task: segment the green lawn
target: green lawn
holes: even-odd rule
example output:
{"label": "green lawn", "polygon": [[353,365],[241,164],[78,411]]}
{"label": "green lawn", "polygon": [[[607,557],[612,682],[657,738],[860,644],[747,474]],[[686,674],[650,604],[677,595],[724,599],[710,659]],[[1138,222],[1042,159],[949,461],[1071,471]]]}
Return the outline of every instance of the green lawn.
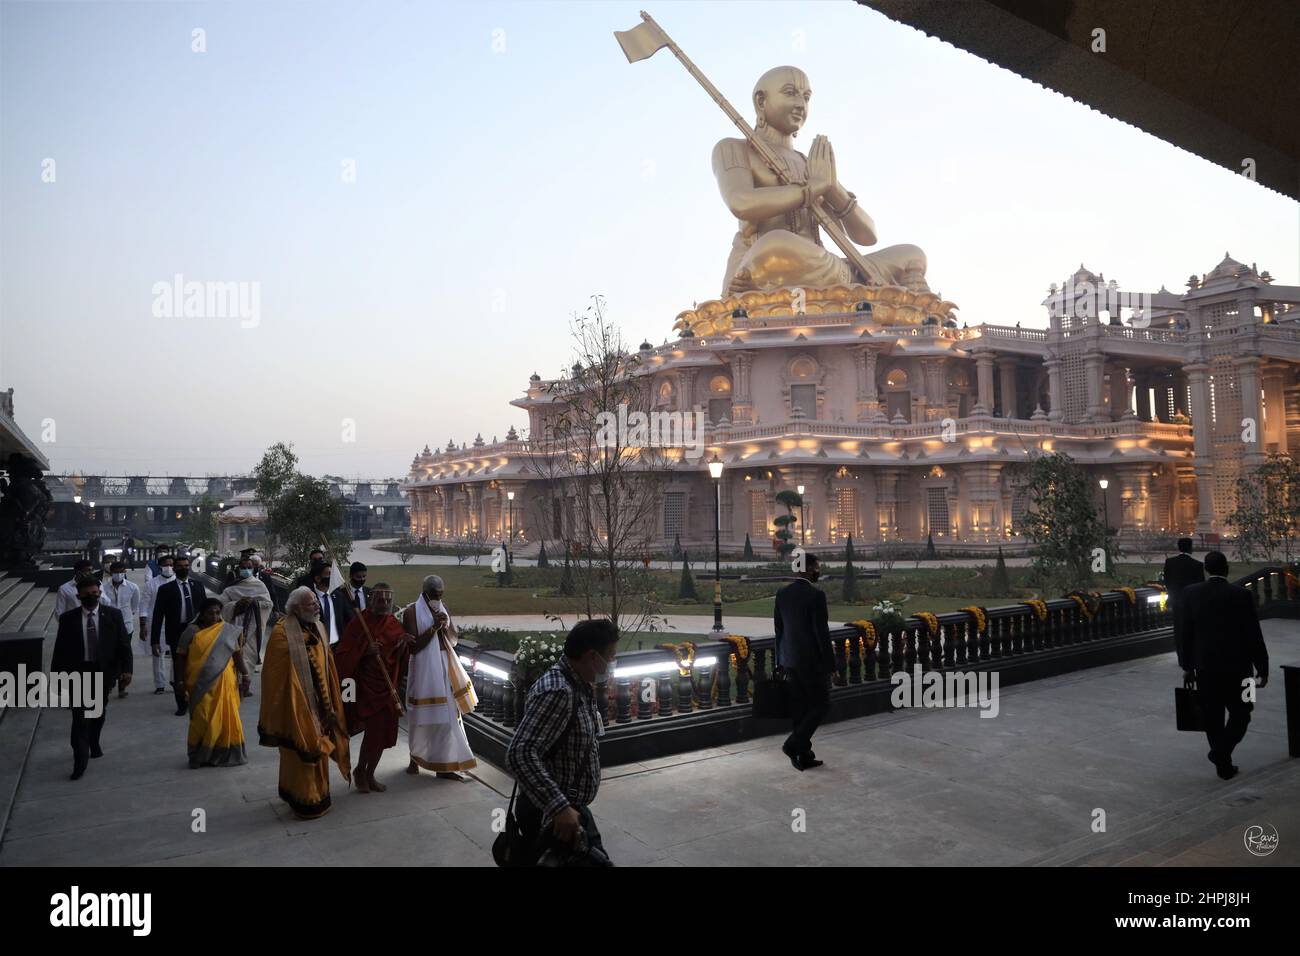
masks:
{"label": "green lawn", "polygon": [[[392,586],[399,606],[417,598],[424,575],[438,573],[446,584],[445,600],[456,615],[558,614],[570,621],[575,615],[574,600],[554,593],[560,569],[515,568],[518,586],[498,588],[487,560],[479,565],[445,566],[417,565],[374,567],[370,572],[371,584],[384,580]],[[1011,595],[995,596],[989,593],[992,565],[976,568],[928,568],[896,567],[879,580],[858,579],[859,604],[843,605],[839,580],[822,584],[829,598],[831,619],[846,620],[870,616],[871,605],[884,598],[896,602],[907,614],[923,610],[941,614],[973,603],[991,607],[1041,596],[1027,584],[1027,568],[1010,568]],[[771,618],[776,583],[764,584],[723,581],[724,611],[726,616]],[[681,572],[651,571],[663,600],[661,611],[665,614],[711,615],[711,585],[706,572],[700,570],[695,579],[697,594],[705,600],[678,603],[675,598]],[[1122,585],[1140,585],[1159,576],[1162,564],[1120,563],[1115,580],[1098,577],[1091,587],[1101,590]],[[1248,573],[1254,565],[1233,568],[1233,578]],[[835,574],[839,568],[827,563],[824,569]]]}

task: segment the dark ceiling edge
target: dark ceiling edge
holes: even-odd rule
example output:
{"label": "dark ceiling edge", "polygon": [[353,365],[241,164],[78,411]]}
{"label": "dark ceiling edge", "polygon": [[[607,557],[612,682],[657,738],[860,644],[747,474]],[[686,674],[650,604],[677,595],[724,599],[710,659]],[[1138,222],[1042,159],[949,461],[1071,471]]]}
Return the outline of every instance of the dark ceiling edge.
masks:
{"label": "dark ceiling edge", "polygon": [[[1122,70],[1056,36],[984,0],[854,0],[896,22],[916,30],[1111,118],[1154,136],[1175,147],[1237,175],[1242,175],[1241,159],[1252,156],[1256,161],[1255,184],[1292,199],[1300,200],[1300,162]],[[957,28],[951,12],[958,1],[964,18],[979,17],[977,30]],[[1023,54],[1010,56],[1004,48],[1012,38]],[[1079,75],[1104,77],[1084,85],[1076,81]]]}

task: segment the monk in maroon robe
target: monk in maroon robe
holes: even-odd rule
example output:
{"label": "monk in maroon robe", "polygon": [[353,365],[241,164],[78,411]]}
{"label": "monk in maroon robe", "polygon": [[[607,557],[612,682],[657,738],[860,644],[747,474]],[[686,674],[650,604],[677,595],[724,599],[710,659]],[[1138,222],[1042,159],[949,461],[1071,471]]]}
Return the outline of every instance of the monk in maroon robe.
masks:
{"label": "monk in maroon robe", "polygon": [[381,582],[374,587],[368,608],[352,619],[334,649],[334,657],[341,681],[354,681],[354,693],[344,692],[345,720],[353,734],[364,730],[364,737],[353,773],[353,782],[360,793],[381,792],[388,788],[375,779],[374,773],[384,750],[397,744],[399,711],[393,688],[400,686],[400,679],[409,657],[411,640],[396,617],[392,615],[392,589]]}

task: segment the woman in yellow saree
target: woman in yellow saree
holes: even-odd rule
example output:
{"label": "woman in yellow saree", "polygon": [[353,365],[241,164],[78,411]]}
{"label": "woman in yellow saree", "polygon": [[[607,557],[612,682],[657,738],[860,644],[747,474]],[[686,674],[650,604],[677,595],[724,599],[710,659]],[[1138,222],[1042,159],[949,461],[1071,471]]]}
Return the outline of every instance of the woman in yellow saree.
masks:
{"label": "woman in yellow saree", "polygon": [[221,620],[221,600],[210,598],[203,603],[197,620],[184,631],[174,654],[176,672],[184,675],[190,719],[188,738],[189,767],[242,765],[247,762],[244,734],[239,714],[240,695],[248,695],[251,678],[240,650],[241,629]]}

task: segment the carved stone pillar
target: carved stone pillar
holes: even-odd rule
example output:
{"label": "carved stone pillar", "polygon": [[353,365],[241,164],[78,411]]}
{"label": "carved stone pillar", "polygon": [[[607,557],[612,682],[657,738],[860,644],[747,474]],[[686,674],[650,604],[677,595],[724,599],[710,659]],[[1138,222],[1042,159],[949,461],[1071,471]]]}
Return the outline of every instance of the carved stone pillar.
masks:
{"label": "carved stone pillar", "polygon": [[1287,446],[1285,411],[1285,377],[1288,366],[1274,363],[1265,366],[1263,370],[1263,385],[1265,409],[1264,439],[1265,451],[1286,452]]}
{"label": "carved stone pillar", "polygon": [[1214,529],[1213,478],[1213,464],[1212,455],[1213,439],[1208,388],[1208,365],[1196,362],[1184,366],[1191,394],[1194,449],[1194,466],[1196,478],[1198,503],[1196,529],[1198,534],[1211,533]]}
{"label": "carved stone pillar", "polygon": [[1111,365],[1110,370],[1110,414],[1113,419],[1118,420],[1125,417],[1131,417],[1130,395],[1132,390],[1127,369],[1120,365]]}
{"label": "carved stone pillar", "polygon": [[993,393],[993,374],[994,358],[992,352],[985,350],[974,352],[977,364],[978,396],[973,412],[978,415],[991,415],[994,404]]}
{"label": "carved stone pillar", "polygon": [[732,422],[736,425],[753,423],[753,410],[751,390],[751,376],[754,351],[740,351],[733,354],[733,372]]}
{"label": "carved stone pillar", "polygon": [[1091,352],[1084,356],[1086,386],[1087,394],[1087,416],[1089,421],[1096,422],[1106,422],[1110,420],[1103,399],[1103,381],[1105,362],[1105,355],[1099,352]]}
{"label": "carved stone pillar", "polygon": [[874,470],[876,486],[877,519],[874,530],[879,541],[893,540],[897,535],[899,527],[897,510],[898,504],[897,482],[903,470],[896,468],[882,468]]}
{"label": "carved stone pillar", "polygon": [[1044,363],[1048,371],[1049,379],[1049,395],[1050,407],[1047,418],[1051,421],[1062,421],[1064,417],[1063,395],[1061,370],[1062,362],[1056,358],[1049,358]]}
{"label": "carved stone pillar", "polygon": [[855,360],[857,387],[856,417],[859,422],[874,420],[879,406],[876,379],[876,369],[877,351],[874,346],[864,345],[855,348]]}
{"label": "carved stone pillar", "polygon": [[1235,358],[1241,395],[1243,422],[1232,423],[1241,428],[1243,436],[1252,440],[1245,442],[1243,463],[1246,469],[1252,469],[1264,461],[1263,429],[1264,425],[1261,406],[1261,377],[1260,358],[1258,354],[1245,354]]}
{"label": "carved stone pillar", "polygon": [[1000,383],[1002,399],[999,411],[1004,418],[1019,418],[1017,403],[1017,360],[1013,358],[1002,358],[997,361],[1001,379]]}
{"label": "carved stone pillar", "polygon": [[1119,482],[1120,512],[1118,528],[1122,531],[1135,532],[1147,530],[1150,526],[1150,501],[1151,467],[1146,464],[1129,464],[1116,467],[1116,472]]}
{"label": "carved stone pillar", "polygon": [[1143,421],[1153,421],[1149,376],[1143,373],[1137,373],[1135,377],[1136,397],[1136,416]]}
{"label": "carved stone pillar", "polygon": [[926,420],[941,419],[947,415],[946,388],[946,358],[926,358],[921,360],[923,374],[926,403]]}

